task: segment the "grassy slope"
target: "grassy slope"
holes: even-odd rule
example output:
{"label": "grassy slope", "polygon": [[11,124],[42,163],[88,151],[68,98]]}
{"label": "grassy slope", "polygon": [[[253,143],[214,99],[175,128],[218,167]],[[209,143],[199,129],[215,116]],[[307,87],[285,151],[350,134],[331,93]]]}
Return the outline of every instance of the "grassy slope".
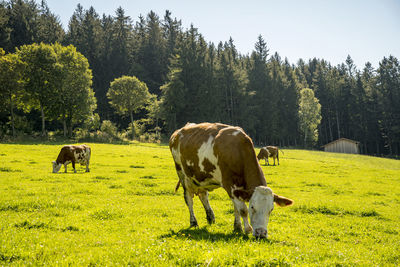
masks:
{"label": "grassy slope", "polygon": [[400,265],[400,161],[363,156],[292,150],[284,150],[280,166],[262,166],[269,186],[278,194],[294,199],[295,203],[292,207],[275,209],[270,219],[268,240],[256,240],[252,237],[233,233],[233,206],[222,188],[214,191],[209,196],[216,215],[216,224],[207,227],[204,211],[199,200],[195,199],[195,211],[200,225],[199,229],[188,229],[189,215],[182,196],[182,188],[177,195],[173,193],[177,180],[169,150],[166,146],[137,144],[133,145],[116,145],[90,144],[92,151],[91,173],[84,173],[84,168],[79,166],[77,174],[73,174],[71,164],[68,173],[52,174],[50,162],[56,158],[61,145],[14,145],[0,144],[0,264],[23,265],[68,265],[176,265],[325,265],[329,264]]}

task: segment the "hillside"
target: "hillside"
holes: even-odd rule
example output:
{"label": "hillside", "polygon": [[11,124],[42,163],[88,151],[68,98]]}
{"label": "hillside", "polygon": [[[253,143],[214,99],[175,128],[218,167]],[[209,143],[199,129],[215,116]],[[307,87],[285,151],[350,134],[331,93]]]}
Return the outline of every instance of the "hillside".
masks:
{"label": "hillside", "polygon": [[311,151],[283,149],[284,155],[280,156],[280,166],[266,166],[261,162],[268,184],[276,193],[293,199],[295,203],[289,208],[274,208],[268,227],[269,240],[257,240],[250,236],[233,233],[233,206],[224,189],[218,189],[210,193],[210,201],[216,216],[216,224],[208,227],[203,208],[199,200],[195,198],[195,211],[199,224],[198,229],[189,229],[189,213],[183,199],[182,188],[174,195],[177,178],[168,147],[164,145],[141,144],[123,145],[89,144],[92,148],[91,173],[84,173],[84,167],[79,166],[75,175],[70,164],[68,173],[51,174],[51,161],[55,160],[61,145],[26,145],[0,144],[0,265],[128,265],[181,265],[190,266],[253,265],[260,266],[291,265],[400,265],[400,161],[357,155],[348,155]]}

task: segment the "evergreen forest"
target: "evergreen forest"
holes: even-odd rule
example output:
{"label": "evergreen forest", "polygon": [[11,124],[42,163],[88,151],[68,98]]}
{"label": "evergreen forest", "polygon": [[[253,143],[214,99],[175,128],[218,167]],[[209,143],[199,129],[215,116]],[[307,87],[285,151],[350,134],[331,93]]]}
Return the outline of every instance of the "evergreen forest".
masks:
{"label": "evergreen forest", "polygon": [[[31,0],[0,1],[0,140],[10,140],[19,136],[46,136],[52,134],[83,140],[103,136],[153,141],[166,141],[172,132],[190,122],[219,122],[243,127],[256,145],[274,145],[289,147],[320,149],[323,145],[342,137],[359,141],[362,154],[395,156],[400,154],[400,61],[392,55],[385,56],[375,68],[367,61],[364,66],[355,66],[350,54],[342,64],[334,66],[324,59],[316,58],[290,62],[283,56],[269,50],[267,38],[255,35],[254,50],[245,55],[238,51],[232,38],[215,43],[207,41],[194,25],[184,29],[182,22],[167,10],[163,15],[150,11],[147,15],[132,19],[121,6],[112,14],[98,14],[94,7],[77,6],[65,28],[61,24],[59,17],[51,11],[44,0],[39,4]],[[123,85],[133,83],[128,95],[123,96]]]}

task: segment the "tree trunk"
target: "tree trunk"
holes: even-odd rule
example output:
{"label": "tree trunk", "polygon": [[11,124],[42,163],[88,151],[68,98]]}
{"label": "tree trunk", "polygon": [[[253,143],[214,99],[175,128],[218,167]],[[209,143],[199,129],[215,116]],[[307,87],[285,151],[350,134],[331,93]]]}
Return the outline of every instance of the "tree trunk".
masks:
{"label": "tree trunk", "polygon": [[134,140],[134,130],[133,115],[133,111],[130,111],[130,116],[131,124],[131,128],[132,140]]}
{"label": "tree trunk", "polygon": [[330,137],[329,135],[329,140],[327,140],[328,143],[332,141],[333,141],[333,136],[331,122],[330,117],[328,117],[328,121],[329,133]]}
{"label": "tree trunk", "polygon": [[336,139],[340,139],[340,132],[339,121],[339,117],[337,109],[336,110],[336,116],[337,124],[338,138]]}
{"label": "tree trunk", "polygon": [[67,136],[67,126],[66,117],[64,113],[63,115],[63,126],[64,138],[68,137]]}
{"label": "tree trunk", "polygon": [[231,114],[230,113],[231,119],[231,123],[232,125],[235,124],[234,119],[234,110],[233,95],[232,89],[233,88],[229,87],[230,94],[230,98]]}
{"label": "tree trunk", "polygon": [[10,94],[10,105],[11,117],[12,133],[13,139],[15,136],[15,117],[13,109],[13,104],[12,97]]}
{"label": "tree trunk", "polygon": [[72,121],[73,121],[72,115],[72,111],[69,112],[68,121],[68,127],[69,137],[72,138],[73,134],[73,125]]}
{"label": "tree trunk", "polygon": [[43,105],[40,103],[41,112],[42,126],[42,136],[46,136],[45,125],[45,118]]}
{"label": "tree trunk", "polygon": [[307,145],[307,141],[306,143],[307,137],[307,129],[305,129],[304,134],[305,135],[304,138],[304,146],[306,149]]}

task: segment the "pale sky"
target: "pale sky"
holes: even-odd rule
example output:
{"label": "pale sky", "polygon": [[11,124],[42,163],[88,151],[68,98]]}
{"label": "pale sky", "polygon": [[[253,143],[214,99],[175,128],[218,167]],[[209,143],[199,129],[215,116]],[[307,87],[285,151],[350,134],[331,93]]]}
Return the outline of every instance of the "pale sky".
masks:
{"label": "pale sky", "polygon": [[162,18],[168,8],[172,13],[172,17],[182,20],[183,28],[187,29],[192,23],[205,38],[207,42],[213,42],[217,45],[221,41],[227,41],[231,36],[239,52],[243,54],[251,54],[258,36],[262,35],[266,42],[271,54],[278,52],[282,58],[287,57],[291,63],[296,63],[300,57],[307,61],[311,58],[322,58],[335,65],[343,63],[348,55],[352,57],[358,69],[362,69],[367,61],[371,62],[374,68],[378,68],[378,63],[386,56],[392,55],[400,60],[400,0],[275,0],[249,0],[245,1],[229,0],[202,0],[198,1],[156,0],[47,0],[49,6],[52,12],[59,16],[64,28],[67,28],[69,20],[79,2],[86,10],[92,5],[99,15],[105,14],[114,16],[117,9],[120,5],[135,23],[141,13],[145,17],[151,9]]}

